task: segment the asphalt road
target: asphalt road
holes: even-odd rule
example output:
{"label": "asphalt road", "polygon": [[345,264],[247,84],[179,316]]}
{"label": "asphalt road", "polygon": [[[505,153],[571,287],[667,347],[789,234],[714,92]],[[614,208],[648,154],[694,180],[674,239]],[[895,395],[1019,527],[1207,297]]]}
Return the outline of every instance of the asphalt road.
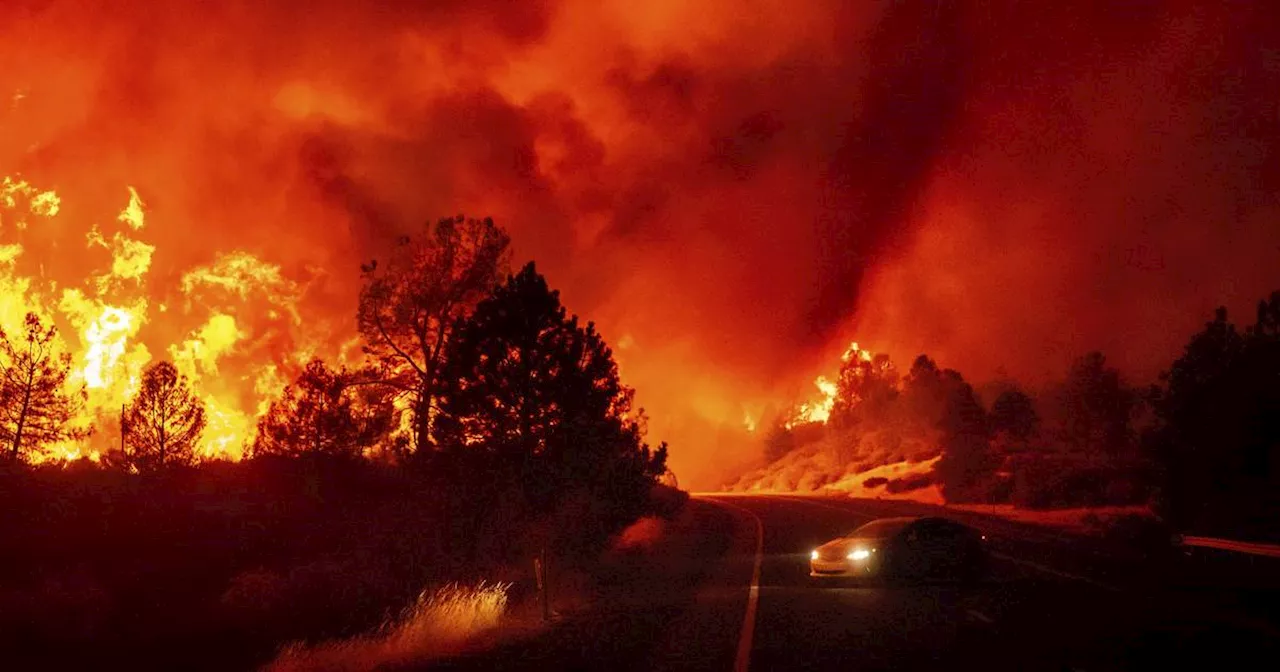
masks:
{"label": "asphalt road", "polygon": [[1128,557],[1084,540],[971,514],[943,512],[981,527],[988,536],[994,557],[989,578],[975,586],[945,582],[887,585],[811,579],[806,569],[809,550],[875,517],[939,511],[912,503],[782,496],[707,496],[694,500],[704,516],[730,516],[730,543],[681,597],[653,588],[629,606],[561,625],[553,634],[443,665],[447,669],[758,670],[1126,670],[1212,668],[1274,669],[1280,665],[1280,631],[1274,618],[1278,593],[1222,588],[1189,579],[1181,566]]}

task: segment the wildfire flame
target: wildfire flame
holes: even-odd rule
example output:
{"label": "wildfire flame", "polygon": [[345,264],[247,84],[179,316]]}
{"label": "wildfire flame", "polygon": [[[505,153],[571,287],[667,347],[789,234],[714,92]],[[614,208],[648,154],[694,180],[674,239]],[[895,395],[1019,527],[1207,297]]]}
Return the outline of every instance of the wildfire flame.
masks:
{"label": "wildfire flame", "polygon": [[[829,420],[831,412],[834,406],[838,390],[837,383],[826,375],[818,375],[813,384],[821,395],[815,399],[802,403],[784,424],[787,429],[791,429],[797,425],[811,423],[825,424]],[[856,341],[850,343],[841,357],[841,363],[847,363],[855,358],[867,362],[873,361],[873,354],[869,351],[860,348]]]}
{"label": "wildfire flame", "polygon": [[[239,459],[270,399],[316,351],[316,344],[300,338],[302,319],[296,304],[305,287],[283,275],[281,268],[241,249],[216,253],[212,262],[180,271],[180,281],[151,281],[152,262],[165,253],[145,237],[149,227],[146,202],[134,187],[126,187],[119,213],[107,222],[64,221],[69,215],[58,192],[39,188],[18,175],[0,178],[0,325],[17,334],[27,311],[56,324],[73,363],[68,392],[84,389],[88,398],[76,423],[95,430],[84,442],[55,445],[31,456],[34,461],[98,459],[119,444],[121,408],[136,395],[143,368],[158,356],[168,358],[189,380],[193,390],[205,402],[208,424],[198,449],[203,458]],[[55,234],[62,240],[77,240],[66,231],[82,230],[86,258],[103,259],[68,279],[65,266],[58,266],[60,276],[50,277],[44,256],[28,255],[29,246],[44,251]],[[289,347],[270,347],[286,340]]]}

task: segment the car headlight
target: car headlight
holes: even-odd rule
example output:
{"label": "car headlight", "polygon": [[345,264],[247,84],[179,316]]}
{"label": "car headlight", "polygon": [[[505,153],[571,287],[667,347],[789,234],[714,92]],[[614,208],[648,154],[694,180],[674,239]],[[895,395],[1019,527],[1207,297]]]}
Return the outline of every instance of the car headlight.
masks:
{"label": "car headlight", "polygon": [[859,561],[867,559],[872,552],[868,550],[859,548],[854,550],[847,555],[847,559],[855,561]]}
{"label": "car headlight", "polygon": [[818,560],[819,556],[819,552],[815,549],[810,553],[811,560]]}

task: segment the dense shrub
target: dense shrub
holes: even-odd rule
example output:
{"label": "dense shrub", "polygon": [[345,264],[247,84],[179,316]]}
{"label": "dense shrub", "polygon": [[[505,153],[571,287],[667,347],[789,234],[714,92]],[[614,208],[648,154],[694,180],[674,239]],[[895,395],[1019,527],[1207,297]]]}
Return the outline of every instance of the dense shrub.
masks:
{"label": "dense shrub", "polygon": [[669,520],[675,518],[684,507],[689,499],[689,493],[666,485],[658,484],[651,489],[649,499],[649,509],[656,515]]}
{"label": "dense shrub", "polygon": [[1104,460],[1082,460],[1066,456],[1029,456],[1015,462],[1010,500],[1017,506],[1034,509],[1067,508],[1143,504],[1147,501],[1149,476],[1147,468],[1138,464],[1119,464]]}

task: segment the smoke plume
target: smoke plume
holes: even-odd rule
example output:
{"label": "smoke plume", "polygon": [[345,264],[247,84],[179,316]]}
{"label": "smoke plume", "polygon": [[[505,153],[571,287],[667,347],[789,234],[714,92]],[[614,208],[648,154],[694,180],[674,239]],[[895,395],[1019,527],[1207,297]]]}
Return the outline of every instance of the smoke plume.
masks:
{"label": "smoke plume", "polygon": [[[786,402],[854,338],[903,362],[922,351],[976,379],[1000,374],[1045,381],[1081,351],[1097,348],[1138,377],[1153,375],[1217,303],[1242,310],[1280,282],[1277,216],[1280,50],[1275,10],[1264,4],[1218,3],[786,2],[782,0],[497,2],[121,2],[99,7],[69,0],[16,0],[0,9],[0,174],[16,174],[61,196],[60,222],[109,223],[132,186],[145,202],[152,265],[137,290],[155,305],[178,305],[183,276],[238,250],[280,268],[273,300],[246,298],[237,305],[236,329],[258,335],[293,310],[300,328],[270,343],[332,357],[351,348],[359,266],[395,236],[442,214],[490,215],[512,232],[518,257],[537,259],[572,310],[599,323],[649,414],[652,434],[673,441],[672,464],[685,486],[710,487],[756,457],[757,443],[744,427]],[[67,286],[91,252],[58,223],[24,241],[27,272]],[[150,316],[142,339],[154,354],[182,341],[206,319],[177,320],[178,310]],[[273,354],[237,345],[242,368]]]}

